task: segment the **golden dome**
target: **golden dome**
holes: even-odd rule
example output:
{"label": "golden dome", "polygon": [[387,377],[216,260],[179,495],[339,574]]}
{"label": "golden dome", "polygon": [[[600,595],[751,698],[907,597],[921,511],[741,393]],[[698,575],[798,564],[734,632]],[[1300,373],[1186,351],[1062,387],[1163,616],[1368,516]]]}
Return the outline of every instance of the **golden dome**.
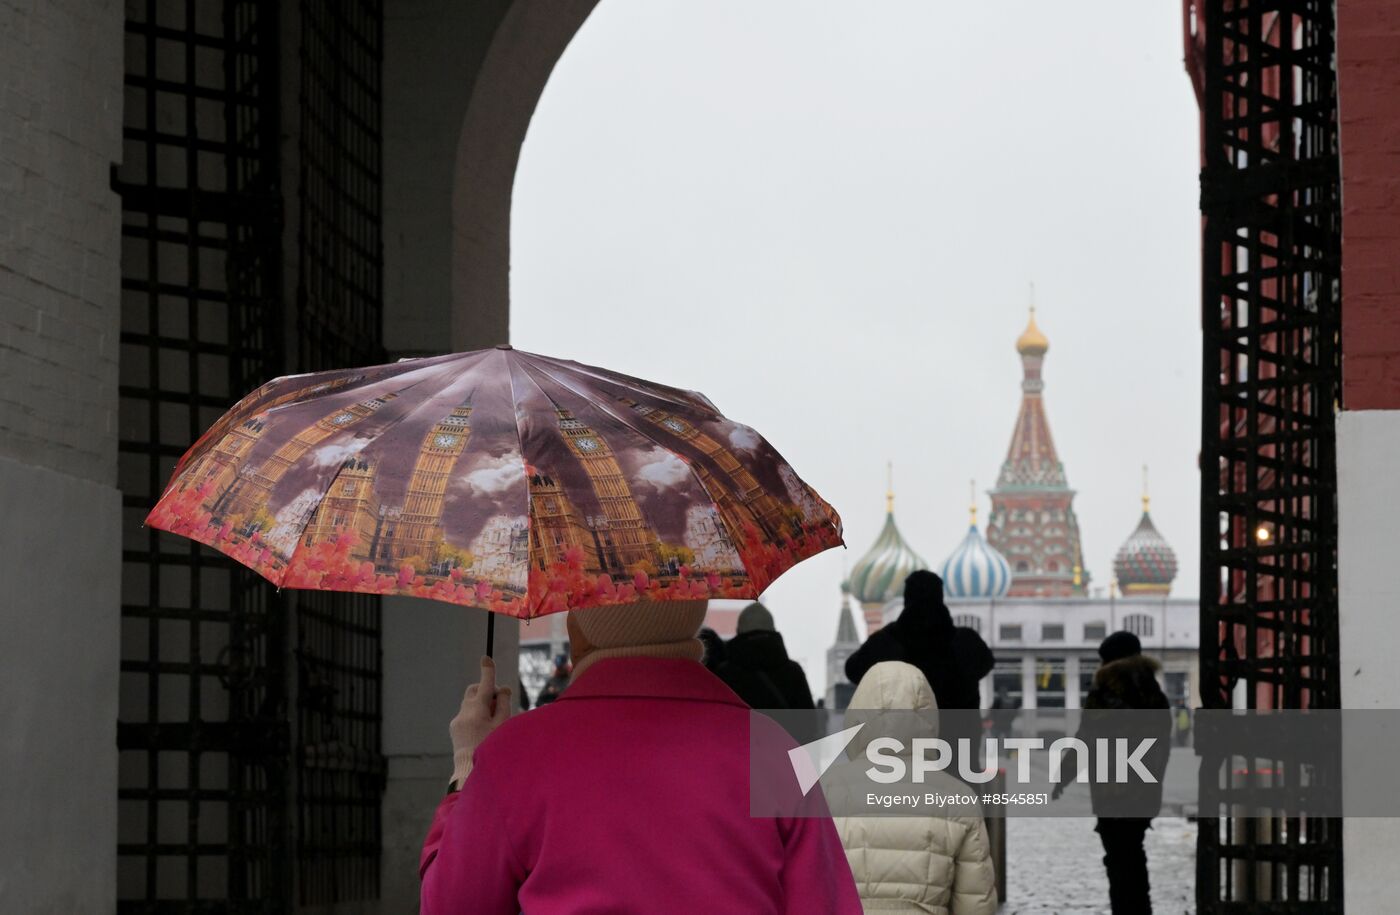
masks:
{"label": "golden dome", "polygon": [[1035,309],[1033,304],[1030,308],[1030,318],[1026,328],[1017,340],[1017,351],[1023,355],[1043,355],[1048,349],[1049,345],[1048,340],[1035,323]]}

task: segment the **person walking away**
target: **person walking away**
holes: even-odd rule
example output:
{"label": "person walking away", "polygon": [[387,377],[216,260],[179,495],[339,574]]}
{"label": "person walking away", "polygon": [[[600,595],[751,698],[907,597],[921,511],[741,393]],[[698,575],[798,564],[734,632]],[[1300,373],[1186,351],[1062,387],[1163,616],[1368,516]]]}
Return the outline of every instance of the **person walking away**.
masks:
{"label": "person walking away", "polygon": [[[1161,664],[1142,654],[1138,636],[1121,630],[1109,635],[1097,649],[1102,661],[1086,697],[1077,736],[1092,749],[1100,736],[1128,737],[1131,742],[1148,738],[1155,741],[1141,759],[1156,781],[1150,784],[1135,780],[1124,784],[1089,782],[1098,833],[1105,850],[1103,861],[1108,875],[1111,910],[1115,915],[1151,915],[1150,886],[1144,838],[1160,808],[1172,729],[1170,705],[1156,678]],[[1056,800],[1077,773],[1067,765],[1052,795]],[[1151,712],[1130,717],[1112,714],[1125,711]]]}
{"label": "person walking away", "polygon": [[496,689],[492,662],[483,658],[481,682],[468,689],[451,730],[455,769],[422,850],[421,915],[564,915],[568,913],[712,913],[856,915],[862,910],[844,853],[830,816],[752,816],[749,799],[751,710],[700,663],[702,647],[697,636],[705,614],[705,601],[647,601],[572,612],[568,619],[574,678],[557,701],[509,720],[509,691]]}
{"label": "person walking away", "polygon": [[698,636],[703,646],[703,653],[702,662],[711,673],[715,673],[725,658],[725,643],[721,636],[713,629],[709,627],[704,627],[700,631]]}
{"label": "person walking away", "polygon": [[1175,714],[1175,729],[1176,745],[1180,747],[1190,746],[1191,718],[1190,712],[1184,700],[1178,702]]}
{"label": "person walking away", "polygon": [[[995,915],[998,905],[994,867],[986,826],[980,814],[951,816],[836,816],[835,822],[866,911],[895,911],[929,913],[936,915]],[[878,737],[896,737],[907,766],[912,768],[913,737],[938,737],[938,704],[926,677],[915,667],[901,661],[879,662],[865,673],[852,698],[846,721],[863,720],[867,723],[846,750],[850,767],[864,768],[866,747]],[[945,794],[966,792],[966,786],[944,770],[924,776],[923,790]],[[912,710],[920,715],[861,716],[863,710]],[[836,786],[865,784],[857,774],[830,783]]]}
{"label": "person walking away", "polygon": [[555,657],[553,673],[542,687],[536,699],[536,706],[543,706],[551,703],[559,697],[570,682],[571,671],[568,659],[565,655],[561,654]]}
{"label": "person walking away", "polygon": [[815,707],[808,683],[801,665],[789,658],[782,635],[777,632],[771,612],[760,603],[755,602],[748,605],[739,615],[735,636],[725,644],[725,659],[715,672],[738,696],[755,709],[811,709]]}
{"label": "person walking away", "polygon": [[972,628],[954,626],[949,610],[944,603],[942,578],[930,571],[918,570],[906,577],[903,595],[904,607],[899,617],[870,636],[860,648],[847,659],[845,668],[848,679],[858,685],[865,673],[877,664],[886,661],[903,661],[920,669],[933,689],[941,714],[943,733],[951,740],[966,738],[975,742],[974,765],[980,757],[981,729],[979,682],[994,668],[994,657],[985,642]]}

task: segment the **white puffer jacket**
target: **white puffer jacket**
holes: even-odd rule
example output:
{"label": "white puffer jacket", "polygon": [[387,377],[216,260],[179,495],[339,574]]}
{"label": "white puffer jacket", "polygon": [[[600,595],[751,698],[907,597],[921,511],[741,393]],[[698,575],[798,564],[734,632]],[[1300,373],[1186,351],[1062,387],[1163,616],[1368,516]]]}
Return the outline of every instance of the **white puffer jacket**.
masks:
{"label": "white puffer jacket", "polygon": [[[997,905],[994,873],[986,827],[981,817],[888,816],[834,818],[866,912],[915,912],[936,915],[996,915]],[[931,686],[917,667],[901,662],[883,662],[872,667],[861,680],[851,700],[851,709],[904,709],[928,712],[922,719],[932,722],[933,734],[926,731],[920,736],[936,736],[937,706]],[[954,794],[967,788],[952,776],[939,771],[925,781],[927,788]],[[853,761],[862,757],[871,736],[862,731],[846,752]]]}

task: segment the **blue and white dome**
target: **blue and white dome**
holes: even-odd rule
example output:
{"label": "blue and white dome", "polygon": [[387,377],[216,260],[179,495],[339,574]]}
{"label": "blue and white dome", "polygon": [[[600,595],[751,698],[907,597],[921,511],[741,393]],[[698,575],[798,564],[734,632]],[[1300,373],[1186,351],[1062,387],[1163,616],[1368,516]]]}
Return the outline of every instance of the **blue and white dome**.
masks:
{"label": "blue and white dome", "polygon": [[904,579],[914,571],[928,568],[927,562],[910,548],[895,525],[891,497],[884,526],[874,545],[853,567],[847,583],[851,594],[862,604],[882,604],[903,594]]}
{"label": "blue and white dome", "polygon": [[976,524],[974,520],[961,544],[944,562],[939,571],[944,583],[944,596],[952,598],[998,598],[1006,595],[1011,585],[1011,568],[1006,559],[984,539]]}

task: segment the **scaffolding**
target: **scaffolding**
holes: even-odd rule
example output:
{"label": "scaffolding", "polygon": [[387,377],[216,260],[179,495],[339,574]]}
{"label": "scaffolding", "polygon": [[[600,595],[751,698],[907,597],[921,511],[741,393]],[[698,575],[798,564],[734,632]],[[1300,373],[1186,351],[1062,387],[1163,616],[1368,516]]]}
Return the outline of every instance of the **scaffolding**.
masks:
{"label": "scaffolding", "polygon": [[[1340,395],[1340,200],[1333,4],[1328,0],[1200,0],[1186,3],[1188,62],[1202,107],[1203,363],[1201,559],[1201,695],[1205,708],[1339,708],[1335,413]],[[1201,811],[1197,868],[1197,907],[1200,912],[1342,912],[1341,820],[1313,817],[1246,817],[1234,815],[1228,789],[1220,809]],[[1224,738],[1223,749],[1202,758],[1201,779],[1238,789],[1259,788],[1266,778],[1336,777],[1327,773],[1289,771],[1277,761],[1258,758]]]}

